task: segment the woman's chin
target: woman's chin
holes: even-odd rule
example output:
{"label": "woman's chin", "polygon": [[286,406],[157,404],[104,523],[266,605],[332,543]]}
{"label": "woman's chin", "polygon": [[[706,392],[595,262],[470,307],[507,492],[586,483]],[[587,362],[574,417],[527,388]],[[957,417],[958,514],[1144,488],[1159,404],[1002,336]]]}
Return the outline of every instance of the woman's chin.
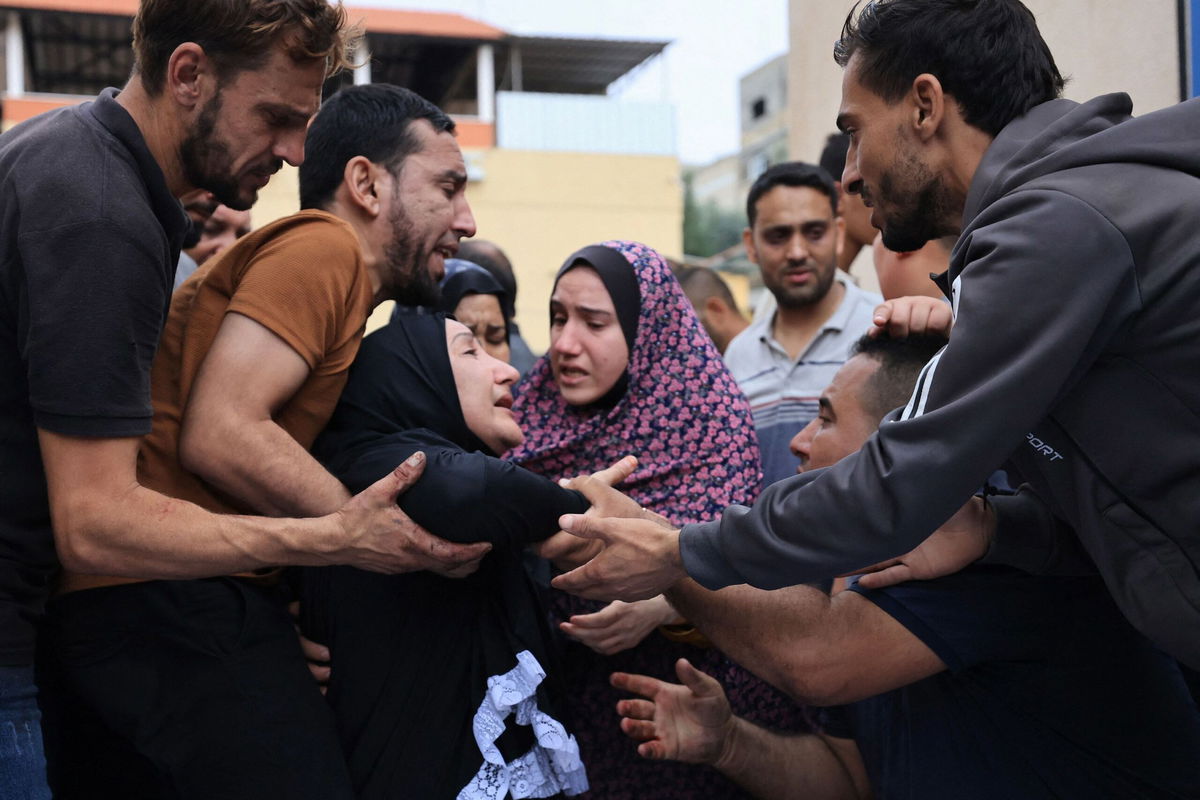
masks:
{"label": "woman's chin", "polygon": [[567,404],[573,406],[583,406],[591,404],[600,398],[603,394],[596,391],[594,387],[589,384],[582,385],[559,382],[558,387],[560,393]]}
{"label": "woman's chin", "polygon": [[496,432],[494,439],[494,443],[489,443],[497,453],[501,454],[519,446],[524,442],[525,438],[523,431],[516,425],[515,421],[509,420],[509,424],[504,426]]}

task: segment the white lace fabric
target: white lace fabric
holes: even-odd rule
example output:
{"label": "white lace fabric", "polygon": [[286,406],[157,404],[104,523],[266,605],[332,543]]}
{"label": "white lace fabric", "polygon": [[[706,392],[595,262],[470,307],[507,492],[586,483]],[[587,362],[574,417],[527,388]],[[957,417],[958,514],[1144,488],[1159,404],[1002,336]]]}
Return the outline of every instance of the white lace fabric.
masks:
{"label": "white lace fabric", "polygon": [[[539,709],[536,704],[536,690],[547,674],[532,653],[526,650],[517,654],[517,664],[510,672],[487,678],[488,689],[473,722],[474,736],[484,760],[480,770],[458,794],[457,800],[498,800],[510,796],[515,800],[550,797],[559,793],[574,796],[587,790],[589,786],[575,737],[569,734],[561,723]],[[505,720],[515,712],[517,724],[532,726],[537,743],[527,752],[511,762],[506,762],[495,742],[505,730]]]}

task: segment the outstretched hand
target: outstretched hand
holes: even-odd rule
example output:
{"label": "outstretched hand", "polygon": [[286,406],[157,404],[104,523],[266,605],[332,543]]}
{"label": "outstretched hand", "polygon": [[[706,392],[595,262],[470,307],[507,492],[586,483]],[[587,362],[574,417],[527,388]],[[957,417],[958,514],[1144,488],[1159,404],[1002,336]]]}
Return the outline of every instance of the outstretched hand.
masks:
{"label": "outstretched hand", "polygon": [[717,763],[729,745],[735,721],[728,701],[720,682],[693,667],[685,658],[676,661],[676,673],[683,684],[672,684],[642,675],[615,673],[611,676],[611,684],[619,689],[641,695],[642,699],[626,699],[618,702],[617,710],[621,717],[620,728],[627,736],[639,742],[637,753],[645,759],[666,759],[709,765]]}
{"label": "outstretched hand", "polygon": [[915,549],[903,556],[877,564],[864,571],[858,584],[867,589],[880,589],[910,580],[927,580],[955,573],[982,557],[988,550],[995,528],[995,515],[982,497],[973,497],[953,516]]}
{"label": "outstretched hand", "polygon": [[462,577],[476,571],[482,558],[491,550],[491,543],[460,544],[451,542],[431,534],[406,515],[396,503],[397,497],[420,478],[426,464],[424,453],[417,451],[391,473],[357,495],[337,512],[345,537],[344,545],[327,556],[329,564],[344,564],[375,572],[394,573],[428,570],[450,577]]}
{"label": "outstretched hand", "polygon": [[558,520],[562,530],[581,538],[603,542],[603,550],[586,564],[553,579],[553,587],[590,599],[631,601],[648,599],[661,593],[686,576],[679,548],[679,531],[660,517],[656,519],[597,518],[584,515],[565,515]]}
{"label": "outstretched hand", "polygon": [[940,334],[949,337],[953,324],[953,317],[950,305],[944,301],[936,298],[918,295],[901,297],[886,301],[875,308],[873,315],[873,324],[868,330],[868,335],[874,338],[885,332],[895,338],[903,338],[910,335],[927,334]]}
{"label": "outstretched hand", "polygon": [[[559,486],[582,492],[592,505],[586,513],[590,516],[622,516],[632,508],[634,516],[641,510],[639,505],[612,487],[628,478],[636,469],[638,462],[635,456],[627,455],[610,466],[591,475],[559,480]],[[560,570],[569,570],[586,563],[601,551],[603,545],[599,541],[582,539],[565,532],[558,532],[532,547],[533,552],[550,561]]]}
{"label": "outstretched hand", "polygon": [[561,480],[559,485],[581,492],[588,500],[591,505],[586,516],[606,518],[651,519],[670,525],[665,518],[641,506],[631,498],[614,488],[619,483],[629,477],[636,468],[638,462],[635,456],[626,456],[608,468],[587,476],[581,476],[568,480]]}
{"label": "outstretched hand", "polygon": [[658,627],[673,622],[678,616],[665,597],[660,595],[650,599],[628,603],[615,601],[595,613],[570,616],[570,620],[560,623],[559,627],[564,633],[603,655],[611,655],[634,647]]}

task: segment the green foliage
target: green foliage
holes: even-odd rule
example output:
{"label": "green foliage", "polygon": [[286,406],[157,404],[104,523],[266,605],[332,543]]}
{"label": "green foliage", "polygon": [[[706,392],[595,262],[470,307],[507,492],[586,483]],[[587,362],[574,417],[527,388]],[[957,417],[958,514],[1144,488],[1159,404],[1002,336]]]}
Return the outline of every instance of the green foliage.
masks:
{"label": "green foliage", "polygon": [[740,212],[733,212],[722,209],[711,201],[701,204],[696,202],[692,188],[691,176],[684,176],[685,191],[683,223],[683,243],[685,253],[691,256],[708,257],[720,252],[740,242],[745,223]]}

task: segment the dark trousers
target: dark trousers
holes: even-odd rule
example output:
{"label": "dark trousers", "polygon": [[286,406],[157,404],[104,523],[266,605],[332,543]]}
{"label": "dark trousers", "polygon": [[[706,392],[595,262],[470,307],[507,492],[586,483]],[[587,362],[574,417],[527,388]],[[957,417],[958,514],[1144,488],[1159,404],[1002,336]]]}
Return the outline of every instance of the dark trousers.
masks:
{"label": "dark trousers", "polygon": [[75,592],[50,601],[42,642],[39,677],[46,716],[47,760],[55,798],[136,798],[339,800],[353,796],[331,713],[307,669],[282,597],[277,590],[230,578],[191,581],[159,581]]}

